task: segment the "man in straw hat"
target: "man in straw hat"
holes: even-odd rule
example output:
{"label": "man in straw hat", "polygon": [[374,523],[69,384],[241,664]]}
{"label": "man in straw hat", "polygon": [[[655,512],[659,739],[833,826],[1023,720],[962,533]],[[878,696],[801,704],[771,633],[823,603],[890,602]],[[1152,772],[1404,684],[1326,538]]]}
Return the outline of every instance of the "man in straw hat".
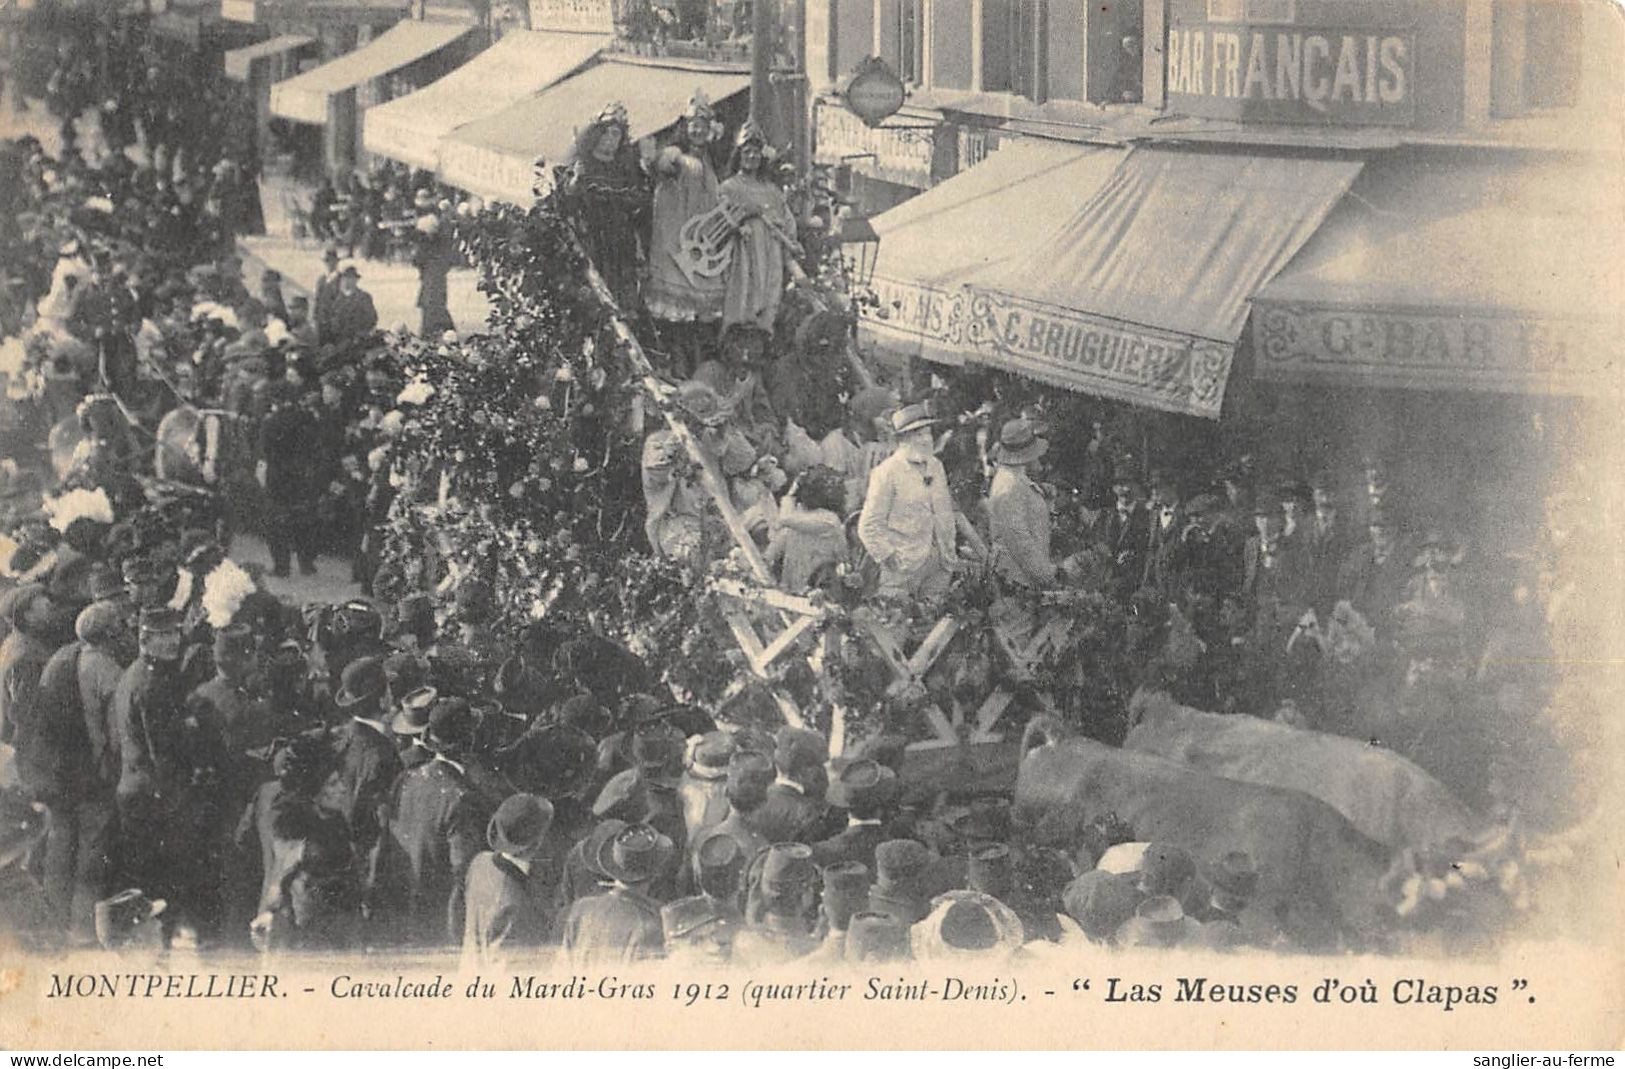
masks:
{"label": "man in straw hat", "polygon": [[1040,589],[1054,584],[1057,570],[1050,556],[1051,518],[1049,502],[1034,477],[1050,443],[1036,433],[1032,423],[1022,418],[1005,422],[993,454],[997,468],[993,477],[987,504],[990,520],[990,539],[998,575],[1022,588]]}
{"label": "man in straw hat", "polygon": [[858,526],[858,537],[881,570],[880,593],[892,596],[932,599],[945,595],[957,560],[955,508],[944,467],[935,455],[933,430],[938,422],[924,403],[902,407],[892,417],[892,427],[898,443],[895,452],[872,471]]}
{"label": "man in straw hat", "polygon": [[553,808],[547,799],[523,792],[507,798],[489,821],[486,834],[489,847],[471,861],[465,883],[465,925],[463,933],[463,952],[482,965],[500,962],[510,950],[538,947],[546,943],[552,926],[550,871],[543,858],[553,819]]}

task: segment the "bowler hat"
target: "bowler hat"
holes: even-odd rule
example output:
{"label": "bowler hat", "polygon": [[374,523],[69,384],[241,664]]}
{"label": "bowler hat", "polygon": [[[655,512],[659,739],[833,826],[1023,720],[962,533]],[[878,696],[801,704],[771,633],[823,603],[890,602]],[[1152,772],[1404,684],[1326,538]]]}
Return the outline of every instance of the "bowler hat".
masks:
{"label": "bowler hat", "polygon": [[584,858],[589,868],[598,875],[605,878],[611,878],[603,866],[603,862],[610,846],[615,838],[628,826],[628,822],[618,819],[604,819],[596,825],[583,842],[582,847]]}
{"label": "bowler hat", "polygon": [[848,922],[845,946],[847,960],[855,962],[890,961],[906,958],[909,950],[909,930],[906,924],[889,914],[870,911],[860,911],[851,915]]}
{"label": "bowler hat", "polygon": [[340,259],[340,253],[337,247],[333,245],[329,245],[324,248],[322,259],[324,263],[337,263]]}
{"label": "bowler hat", "polygon": [[690,775],[703,780],[720,780],[726,778],[730,760],[735,750],[733,738],[724,731],[713,731],[702,736],[694,746],[688,760],[688,770]]}
{"label": "bowler hat", "polygon": [[1044,455],[1049,450],[1048,440],[1038,436],[1031,422],[1025,419],[1015,419],[1007,422],[1001,428],[999,440],[994,451],[994,458],[997,463],[1008,465],[1021,465],[1029,463]]}
{"label": "bowler hat", "polygon": [[811,847],[802,843],[787,842],[775,844],[769,847],[763,860],[760,878],[760,887],[764,893],[773,894],[800,889],[811,885],[817,877],[817,869],[813,861]]}
{"label": "bowler hat", "polygon": [[728,798],[737,805],[747,798],[761,799],[774,780],[773,764],[762,754],[746,751],[738,751],[730,759],[725,790]]}
{"label": "bowler hat", "polygon": [[76,636],[82,641],[91,645],[102,644],[114,638],[123,626],[123,614],[115,604],[105,601],[98,601],[91,604],[81,611],[76,618],[74,627]]}
{"label": "bowler hat", "polygon": [[868,757],[841,761],[826,793],[828,804],[844,809],[875,807],[886,804],[894,795],[897,782],[895,772]]}
{"label": "bowler hat", "polygon": [[527,793],[519,793],[509,797],[500,805],[488,824],[487,840],[492,850],[521,857],[531,856],[541,848],[554,819],[554,808],[546,798]]}
{"label": "bowler hat", "polygon": [[842,861],[829,864],[823,870],[822,908],[831,929],[845,931],[853,914],[863,909],[866,903],[870,884],[870,871],[864,864],[854,861]]}
{"label": "bowler hat", "polygon": [[353,261],[344,265],[339,274],[343,276],[360,278],[360,273],[358,267]]}
{"label": "bowler hat", "polygon": [[376,657],[362,657],[347,665],[341,676],[341,686],[335,698],[335,704],[341,708],[348,708],[378,699],[387,691],[388,683],[382,660]]}
{"label": "bowler hat", "polygon": [[937,425],[940,421],[932,415],[929,404],[925,403],[902,406],[891,415],[892,431],[897,435],[903,435],[921,429]]}
{"label": "bowler hat", "polygon": [[423,734],[429,726],[432,710],[438,699],[438,692],[434,687],[423,686],[410,691],[400,700],[400,708],[391,719],[390,725],[392,732],[398,735],[411,736]]}
{"label": "bowler hat", "polygon": [[675,852],[673,840],[646,824],[633,824],[625,827],[608,842],[600,854],[601,869],[611,878],[623,884],[642,884],[657,878],[668,869]]}
{"label": "bowler hat", "polygon": [[246,625],[234,624],[217,631],[214,637],[213,652],[216,662],[227,661],[241,661],[252,657],[254,650],[254,637],[252,632]]}

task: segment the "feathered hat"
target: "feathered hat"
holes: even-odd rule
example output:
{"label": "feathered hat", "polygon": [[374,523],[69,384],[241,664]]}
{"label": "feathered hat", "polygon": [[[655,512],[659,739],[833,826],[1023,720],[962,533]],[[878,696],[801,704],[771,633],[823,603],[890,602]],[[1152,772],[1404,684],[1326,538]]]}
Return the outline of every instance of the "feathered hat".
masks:
{"label": "feathered hat", "polygon": [[594,125],[617,125],[626,130],[630,125],[628,111],[623,103],[616,101],[605,106],[598,114],[594,120]]}
{"label": "feathered hat", "polygon": [[742,148],[746,145],[752,143],[765,148],[767,143],[766,137],[764,132],[754,119],[747,118],[737,132],[734,146],[736,150]]}

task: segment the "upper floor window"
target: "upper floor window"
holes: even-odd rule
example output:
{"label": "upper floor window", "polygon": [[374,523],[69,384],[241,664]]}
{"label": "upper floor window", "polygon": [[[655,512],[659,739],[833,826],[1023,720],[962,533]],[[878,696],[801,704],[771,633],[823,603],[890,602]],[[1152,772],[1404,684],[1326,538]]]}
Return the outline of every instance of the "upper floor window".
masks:
{"label": "upper floor window", "polygon": [[981,0],[981,50],[982,90],[992,92],[1009,92],[1034,99],[1039,96],[1039,51],[1041,44],[1041,16],[1039,0]]}

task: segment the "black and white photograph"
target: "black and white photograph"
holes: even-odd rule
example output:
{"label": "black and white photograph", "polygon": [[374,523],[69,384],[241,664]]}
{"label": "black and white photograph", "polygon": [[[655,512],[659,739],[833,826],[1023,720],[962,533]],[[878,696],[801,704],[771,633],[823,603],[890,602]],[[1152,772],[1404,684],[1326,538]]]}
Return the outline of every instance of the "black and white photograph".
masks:
{"label": "black and white photograph", "polygon": [[[1613,1049],[1625,1039],[1619,821],[1625,654],[1625,7],[1595,0],[0,0],[0,1019],[6,1049],[326,1048],[415,1046],[414,999],[472,1004],[452,1047],[1135,1045],[1015,1024],[1132,1013],[1154,1046],[1439,1047],[1471,1047]],[[1263,1003],[1292,1040],[1212,1033],[1213,1003]],[[155,1017],[214,1006],[247,1038],[151,1031]],[[697,1034],[713,1002],[761,1010],[735,1039]],[[645,999],[671,1030],[616,1032]]]}

